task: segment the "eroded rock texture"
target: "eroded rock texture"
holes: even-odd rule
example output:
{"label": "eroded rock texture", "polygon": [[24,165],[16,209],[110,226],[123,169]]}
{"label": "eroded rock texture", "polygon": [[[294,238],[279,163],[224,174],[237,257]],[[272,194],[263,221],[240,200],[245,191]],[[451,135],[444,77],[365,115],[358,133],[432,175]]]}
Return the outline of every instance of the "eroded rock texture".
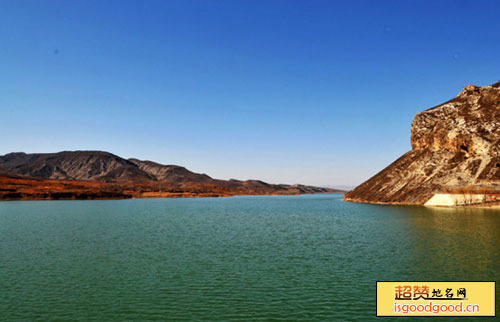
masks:
{"label": "eroded rock texture", "polygon": [[500,191],[500,82],[493,85],[481,87],[468,85],[453,100],[416,114],[411,126],[411,141],[412,149],[386,168],[344,196],[344,200],[361,202],[405,204],[423,204],[436,193],[457,190],[464,187],[494,191]]}

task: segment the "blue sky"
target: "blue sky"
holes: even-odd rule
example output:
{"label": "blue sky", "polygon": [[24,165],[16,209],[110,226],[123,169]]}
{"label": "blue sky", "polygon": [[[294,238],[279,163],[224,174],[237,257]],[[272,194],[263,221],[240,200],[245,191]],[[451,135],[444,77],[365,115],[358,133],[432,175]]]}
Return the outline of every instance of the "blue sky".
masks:
{"label": "blue sky", "polygon": [[126,1],[42,1],[0,0],[0,154],[16,151],[39,152],[85,149],[105,150],[126,157],[134,157],[183,166],[218,178],[259,179],[275,183],[300,183],[320,185],[356,185],[367,179],[410,149],[410,124],[414,114],[452,98],[467,84],[488,85],[500,80],[500,2],[494,1]]}

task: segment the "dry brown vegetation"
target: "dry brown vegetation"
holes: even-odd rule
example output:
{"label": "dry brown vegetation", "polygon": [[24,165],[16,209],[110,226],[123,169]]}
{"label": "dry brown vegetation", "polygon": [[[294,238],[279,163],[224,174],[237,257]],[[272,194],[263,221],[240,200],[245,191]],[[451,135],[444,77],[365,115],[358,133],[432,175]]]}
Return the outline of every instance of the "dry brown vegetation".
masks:
{"label": "dry brown vegetation", "polygon": [[238,195],[297,195],[305,192],[292,186],[270,186],[257,187],[250,185],[230,185],[224,186],[220,185],[187,183],[173,183],[152,181],[148,182],[131,182],[127,181],[113,182],[67,180],[41,180],[16,176],[0,176],[0,200],[33,199],[49,199],[53,200],[66,199],[111,199],[177,197],[222,197]]}
{"label": "dry brown vegetation", "polygon": [[290,195],[308,193],[343,192],[341,190],[301,185],[271,184],[258,180],[224,180],[214,179],[205,174],[194,173],[183,167],[175,165],[164,165],[150,161],[143,161],[136,159],[125,159],[111,153],[102,151],[62,151],[64,152],[28,154],[22,152],[10,153],[0,157],[0,200],[4,199],[95,199],[128,198],[185,197],[217,197],[239,195],[270,195],[279,194]]}

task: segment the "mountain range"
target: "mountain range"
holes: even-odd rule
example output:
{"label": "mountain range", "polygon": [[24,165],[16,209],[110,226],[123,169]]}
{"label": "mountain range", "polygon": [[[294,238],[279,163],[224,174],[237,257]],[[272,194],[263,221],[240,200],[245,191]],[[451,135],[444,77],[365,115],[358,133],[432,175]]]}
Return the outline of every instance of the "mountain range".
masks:
{"label": "mountain range", "polygon": [[111,153],[102,151],[64,151],[55,153],[41,153],[29,154],[21,152],[10,153],[0,157],[0,199],[82,199],[105,198],[111,196],[115,198],[140,197],[213,196],[226,196],[242,194],[294,194],[311,193],[342,192],[342,190],[301,185],[270,184],[257,180],[221,180],[212,178],[206,174],[195,173],[181,166],[175,165],[165,165],[150,161],[146,161],[133,158],[125,159]]}
{"label": "mountain range", "polygon": [[12,173],[42,179],[77,180],[116,181],[149,181],[147,180],[178,182],[186,181],[197,182],[208,182],[212,180],[209,176],[192,172],[183,167],[174,165],[163,165],[150,161],[144,161],[136,159],[125,159],[108,152],[98,151],[64,151],[56,153],[46,153],[28,154],[21,152],[7,154],[0,157],[0,168]]}

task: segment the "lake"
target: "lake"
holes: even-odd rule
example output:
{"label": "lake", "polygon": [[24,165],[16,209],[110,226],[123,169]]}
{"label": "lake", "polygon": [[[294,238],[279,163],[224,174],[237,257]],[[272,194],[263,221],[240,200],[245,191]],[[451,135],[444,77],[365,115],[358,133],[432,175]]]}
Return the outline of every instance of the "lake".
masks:
{"label": "lake", "polygon": [[[377,280],[495,280],[500,281],[500,211],[492,209],[428,209],[424,207],[369,205],[344,202],[339,194],[291,196],[247,196],[227,198],[105,200],[97,201],[18,201],[0,202],[0,320],[99,320],[103,321],[146,320],[375,320],[375,292]],[[497,314],[500,300],[497,282]]]}

